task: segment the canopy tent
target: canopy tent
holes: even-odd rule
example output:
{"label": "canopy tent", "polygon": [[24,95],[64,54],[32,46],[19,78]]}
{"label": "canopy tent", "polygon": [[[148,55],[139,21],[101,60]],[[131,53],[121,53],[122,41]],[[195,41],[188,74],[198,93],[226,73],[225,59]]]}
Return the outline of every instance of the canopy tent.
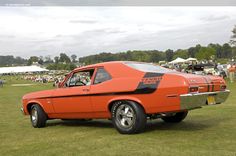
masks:
{"label": "canopy tent", "polygon": [[190,58],[186,59],[186,61],[197,61],[197,59],[195,58]]}
{"label": "canopy tent", "polygon": [[175,64],[182,63],[186,62],[186,60],[182,58],[179,57],[174,60],[168,63],[172,64]]}
{"label": "canopy tent", "polygon": [[38,66],[18,66],[16,67],[1,67],[0,70],[0,74],[5,74],[16,73],[20,73],[35,72],[44,72],[49,71],[49,70],[42,68]]}

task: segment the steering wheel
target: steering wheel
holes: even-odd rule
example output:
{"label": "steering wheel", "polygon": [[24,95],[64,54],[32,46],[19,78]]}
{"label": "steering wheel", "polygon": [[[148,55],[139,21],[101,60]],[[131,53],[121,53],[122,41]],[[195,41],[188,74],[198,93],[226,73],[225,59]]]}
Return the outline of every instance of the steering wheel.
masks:
{"label": "steering wheel", "polygon": [[[74,84],[77,86],[83,86],[87,84],[79,80]],[[78,85],[78,83],[82,84],[84,85]]]}

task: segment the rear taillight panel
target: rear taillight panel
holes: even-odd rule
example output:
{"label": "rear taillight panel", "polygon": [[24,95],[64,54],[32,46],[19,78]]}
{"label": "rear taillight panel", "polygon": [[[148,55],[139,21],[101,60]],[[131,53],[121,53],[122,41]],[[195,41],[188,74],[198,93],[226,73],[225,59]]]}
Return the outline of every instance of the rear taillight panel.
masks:
{"label": "rear taillight panel", "polygon": [[189,88],[189,92],[191,93],[195,93],[199,91],[199,87],[197,86],[193,86]]}
{"label": "rear taillight panel", "polygon": [[226,88],[226,85],[220,85],[220,89],[222,90],[226,90],[227,86]]}

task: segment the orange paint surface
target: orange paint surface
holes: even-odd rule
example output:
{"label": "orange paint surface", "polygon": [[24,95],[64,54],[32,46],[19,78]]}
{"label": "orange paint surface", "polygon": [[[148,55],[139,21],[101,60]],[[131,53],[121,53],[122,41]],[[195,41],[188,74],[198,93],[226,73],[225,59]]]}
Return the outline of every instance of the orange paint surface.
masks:
{"label": "orange paint surface", "polygon": [[[28,94],[23,97],[23,107],[26,114],[29,114],[29,109],[31,105],[36,103],[40,105],[47,114],[49,118],[72,119],[81,118],[110,118],[110,107],[113,102],[119,100],[130,100],[135,101],[142,106],[147,114],[151,114],[165,112],[172,112],[180,110],[180,95],[189,93],[189,87],[194,86],[199,86],[199,92],[216,91],[221,90],[220,86],[225,85],[225,81],[221,77],[207,76],[201,76],[174,72],[166,73],[161,76],[148,77],[144,77],[146,73],[132,68],[119,61],[115,62],[101,63],[99,64],[91,65],[73,70],[60,85],[60,88],[32,93]],[[83,71],[90,69],[95,69],[91,81],[91,85],[86,86],[64,87],[66,82],[74,72]],[[111,75],[111,79],[98,84],[92,84],[98,68],[102,67]],[[146,90],[144,89],[140,92],[136,92],[140,83],[144,85],[150,85],[158,83],[156,90],[150,93],[141,92]]]}

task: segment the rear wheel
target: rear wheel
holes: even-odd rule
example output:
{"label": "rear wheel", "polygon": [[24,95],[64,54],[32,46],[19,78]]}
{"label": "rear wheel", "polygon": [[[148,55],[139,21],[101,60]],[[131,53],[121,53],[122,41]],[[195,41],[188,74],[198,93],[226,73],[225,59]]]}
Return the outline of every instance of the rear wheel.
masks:
{"label": "rear wheel", "polygon": [[45,127],[47,119],[47,116],[43,109],[37,104],[35,104],[31,106],[30,115],[31,122],[33,127],[36,128],[38,128]]}
{"label": "rear wheel", "polygon": [[118,101],[113,105],[111,110],[112,116],[112,122],[116,129],[122,134],[131,134],[138,133],[143,131],[146,125],[146,115],[142,107],[138,104],[132,101]]}
{"label": "rear wheel", "polygon": [[188,113],[188,111],[183,111],[185,112],[178,112],[171,116],[162,117],[162,120],[169,123],[178,123],[185,119]]}

